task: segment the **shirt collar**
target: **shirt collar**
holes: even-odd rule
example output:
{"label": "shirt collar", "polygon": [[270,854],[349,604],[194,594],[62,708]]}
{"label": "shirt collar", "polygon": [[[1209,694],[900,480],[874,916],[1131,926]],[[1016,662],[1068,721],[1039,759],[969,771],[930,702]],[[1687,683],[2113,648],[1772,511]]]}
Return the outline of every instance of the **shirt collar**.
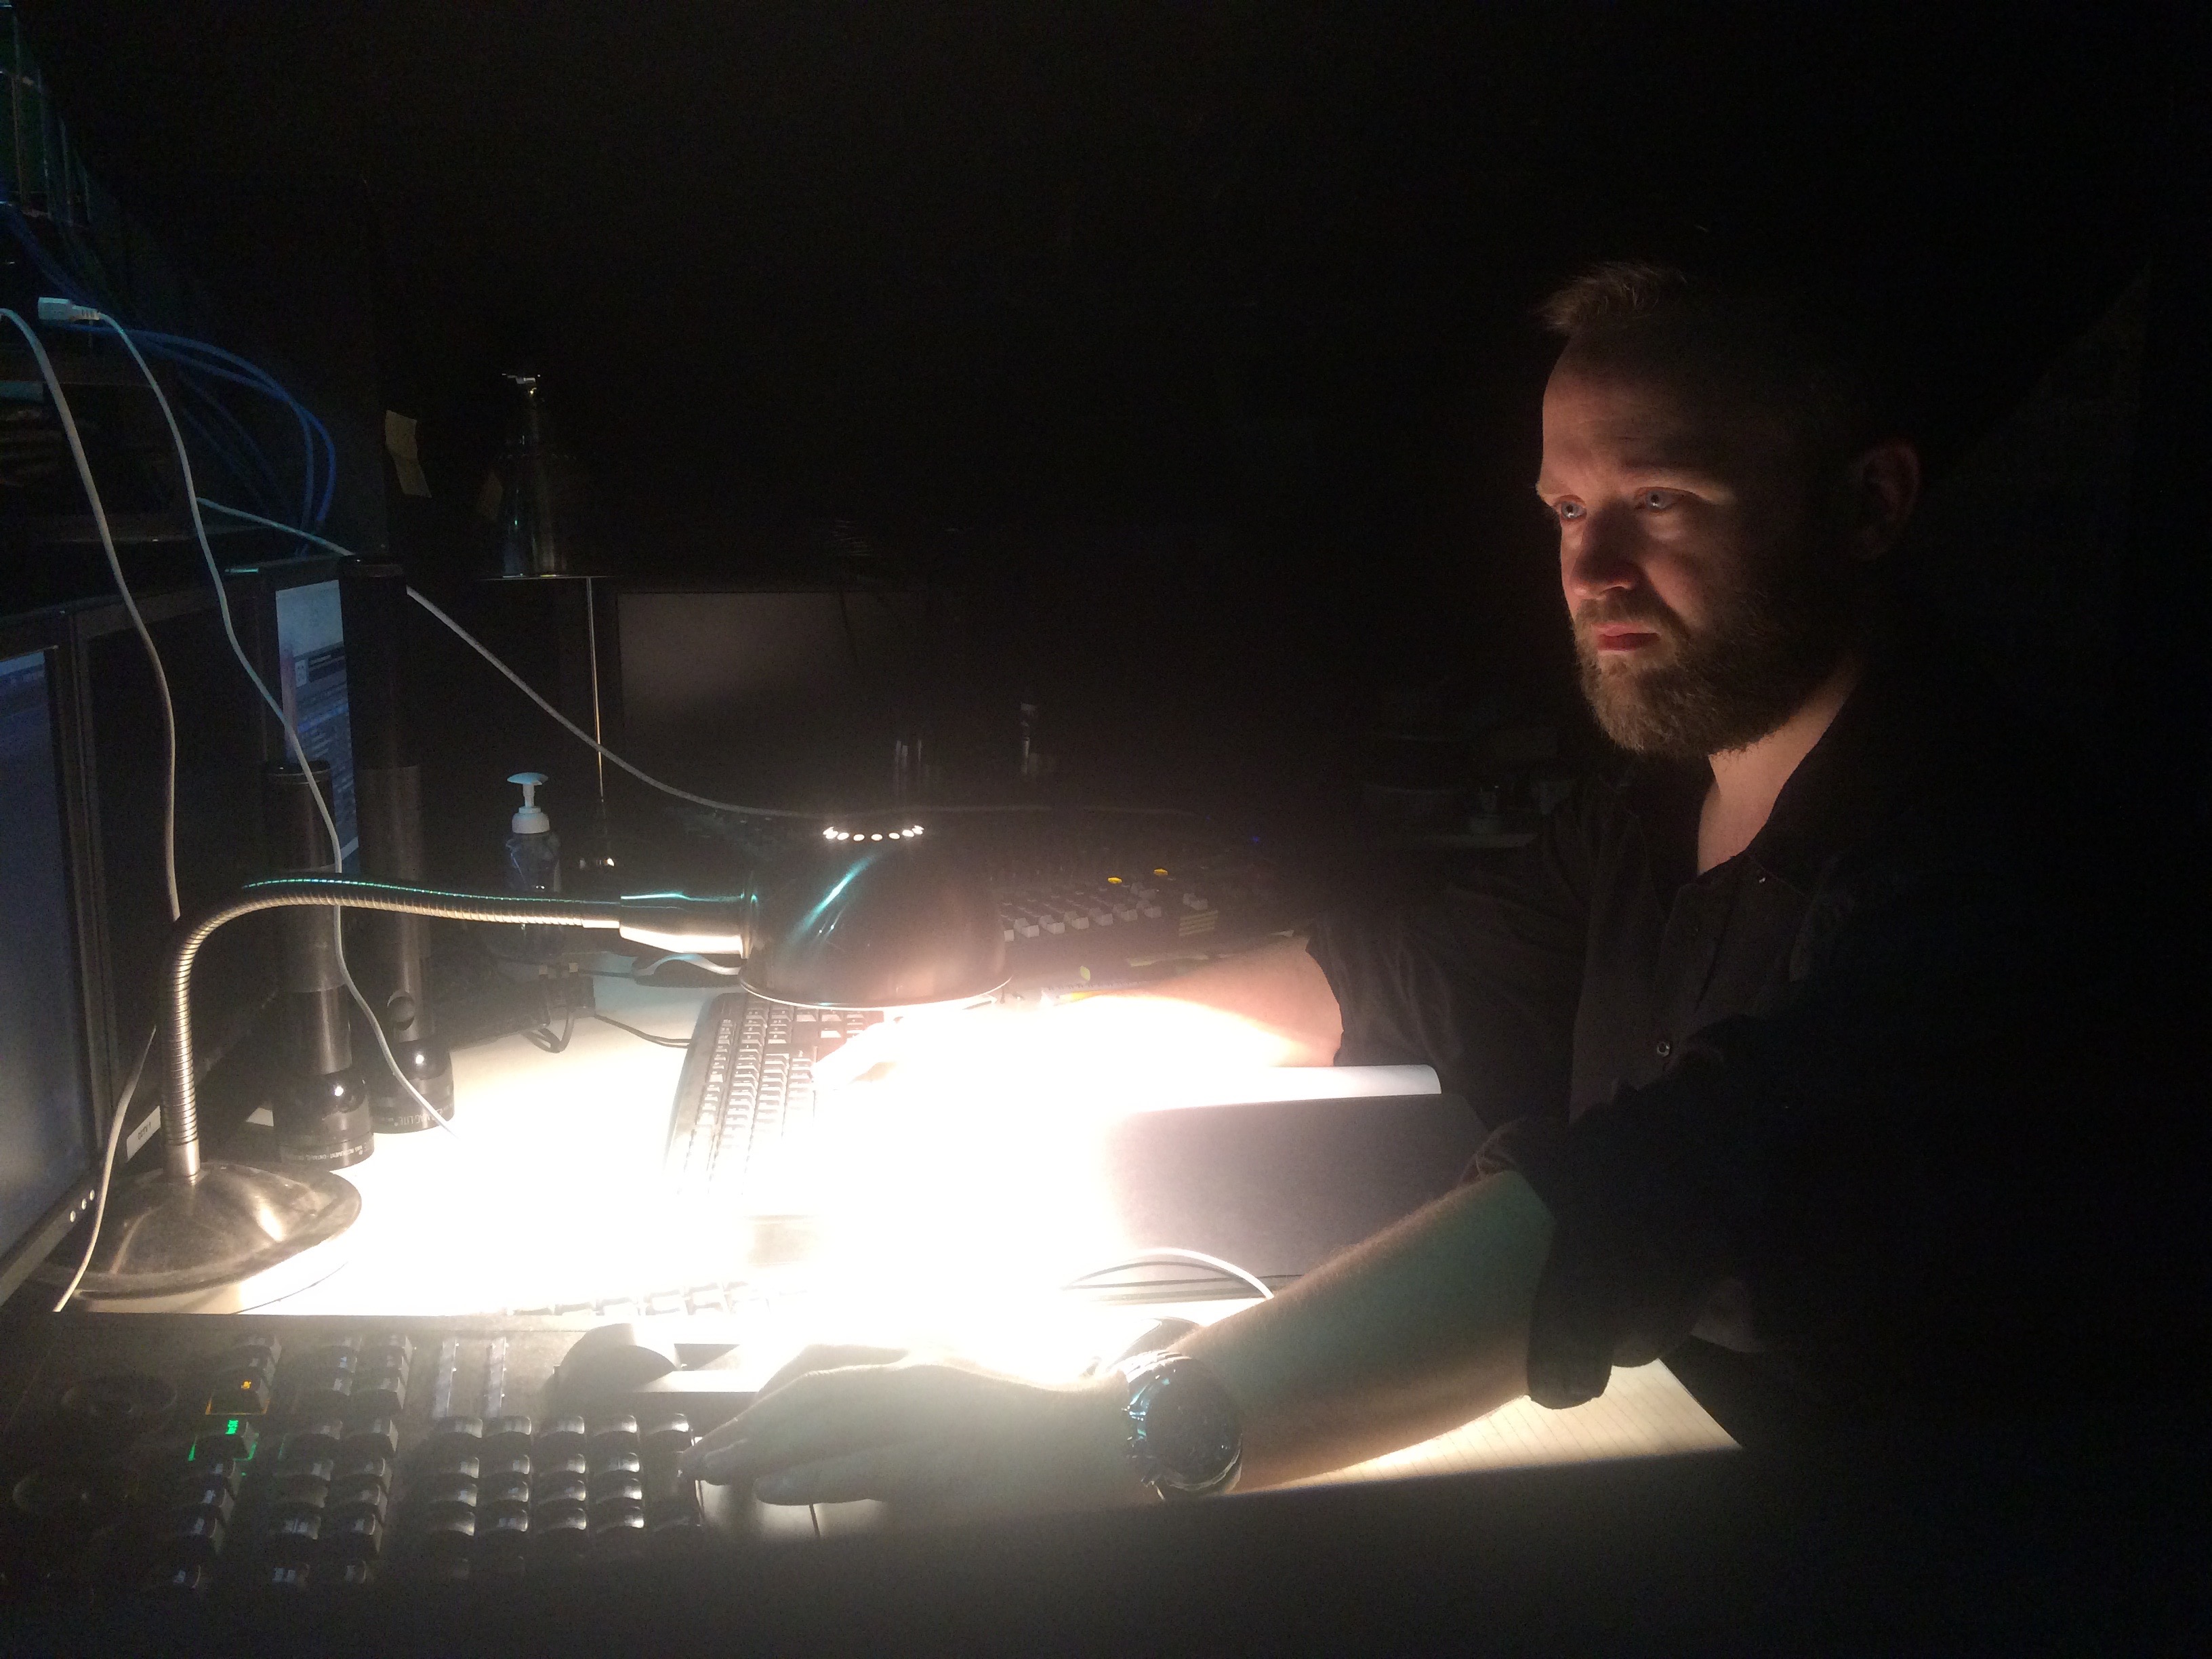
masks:
{"label": "shirt collar", "polygon": [[[1963,760],[1956,713],[1976,697],[1915,657],[1888,654],[1873,660],[1825,732],[1787,780],[1763,826],[1743,855],[1763,872],[1809,890],[1832,859],[1863,839],[1948,763]],[[1698,817],[1712,775],[1705,761],[1666,761],[1638,757],[1631,760],[1619,781],[1624,804],[1642,824],[1662,875],[1673,875],[1669,885],[1694,877]]]}

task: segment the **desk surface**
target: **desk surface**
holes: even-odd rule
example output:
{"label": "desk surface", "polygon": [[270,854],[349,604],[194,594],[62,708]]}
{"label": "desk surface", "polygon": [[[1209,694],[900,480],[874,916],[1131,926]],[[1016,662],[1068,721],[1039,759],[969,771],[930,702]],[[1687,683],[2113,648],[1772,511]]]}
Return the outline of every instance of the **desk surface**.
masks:
{"label": "desk surface", "polygon": [[[649,1291],[742,1280],[736,1265],[675,1256],[668,1241],[660,1164],[667,1115],[684,1055],[596,1020],[580,1019],[564,1052],[550,1055],[519,1035],[455,1054],[456,1131],[380,1137],[374,1157],[343,1174],[362,1192],[362,1214],[334,1261],[245,1286],[225,1307],[306,1315],[454,1315],[502,1309],[565,1309],[579,1329],[619,1316]],[[948,1280],[876,1272],[740,1287],[722,1316],[757,1382],[810,1341],[855,1341],[949,1349],[1012,1374],[1059,1379],[1118,1353],[1162,1316],[1210,1321],[1249,1304],[1237,1300],[1133,1305],[1071,1296],[1012,1272]],[[1326,1479],[1377,1478],[1726,1449],[1734,1443],[1662,1364],[1620,1370],[1605,1395],[1572,1412],[1549,1412],[1524,1401],[1429,1443]],[[603,1011],[655,1035],[687,1038],[709,992],[643,988],[614,976],[598,981]],[[1019,1266],[1018,1240],[1010,1240],[1006,1265]]]}

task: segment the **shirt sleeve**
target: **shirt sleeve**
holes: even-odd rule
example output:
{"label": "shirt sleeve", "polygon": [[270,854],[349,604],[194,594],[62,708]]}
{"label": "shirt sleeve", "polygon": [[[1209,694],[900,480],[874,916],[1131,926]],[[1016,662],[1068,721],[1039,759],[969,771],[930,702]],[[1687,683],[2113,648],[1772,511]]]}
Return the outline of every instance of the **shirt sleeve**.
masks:
{"label": "shirt sleeve", "polygon": [[1492,1127],[1533,1112],[1564,1113],[1568,1093],[1574,1018],[1588,937],[1589,814],[1601,806],[1584,794],[1547,817],[1539,839],[1440,896],[1379,910],[1334,912],[1318,923],[1308,947],[1335,992],[1345,1024],[1338,1064],[1430,1064],[1446,1091],[1465,1097],[1485,1125]]}
{"label": "shirt sleeve", "polygon": [[1887,860],[1822,882],[1800,949],[1808,958],[1793,1000],[1772,1015],[1734,1018],[1694,1036],[1666,1076],[1564,1121],[1527,1118],[1497,1131],[1477,1158],[1475,1175],[1519,1170],[1553,1212],[1555,1235],[1531,1317],[1529,1392],[1543,1405],[1572,1407],[1603,1391],[1612,1364],[1646,1363],[1680,1343],[1720,1295],[1748,1315],[1741,1346],[1767,1350],[1790,1372],[1835,1396],[1975,1388],[1969,1357],[2002,1351],[2063,1293],[2026,1262],[2037,1237],[2058,1237],[2059,1182],[2081,1125],[2065,1109],[2081,1022],[2064,1020],[2052,992],[2057,910],[1993,864],[1923,867]]}

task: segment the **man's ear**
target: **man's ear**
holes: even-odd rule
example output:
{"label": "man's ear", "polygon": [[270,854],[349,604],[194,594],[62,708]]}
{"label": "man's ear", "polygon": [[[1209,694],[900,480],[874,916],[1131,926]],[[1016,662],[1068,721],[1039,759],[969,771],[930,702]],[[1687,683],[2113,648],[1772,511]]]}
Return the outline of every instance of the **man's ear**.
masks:
{"label": "man's ear", "polygon": [[1886,555],[1899,538],[1916,505],[1921,487],[1921,464],[1916,447],[1906,440],[1887,440],[1862,453],[1850,465],[1848,488],[1854,511],[1850,538],[1853,556],[1869,563]]}

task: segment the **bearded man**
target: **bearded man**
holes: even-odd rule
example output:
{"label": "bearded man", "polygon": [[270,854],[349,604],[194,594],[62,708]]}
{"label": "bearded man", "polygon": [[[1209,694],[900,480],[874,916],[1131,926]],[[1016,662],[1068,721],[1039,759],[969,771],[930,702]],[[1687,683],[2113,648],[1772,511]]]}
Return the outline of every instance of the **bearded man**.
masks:
{"label": "bearded man", "polygon": [[1881,574],[1914,507],[1922,471],[1850,349],[1786,295],[1698,283],[1673,269],[1615,264],[1570,284],[1543,313],[1565,343],[1544,395],[1540,501],[1557,523],[1561,583],[1589,706],[1629,763],[1553,814],[1537,842],[1466,890],[1389,914],[1328,917],[1310,938],[1215,964],[1145,994],[1096,998],[1046,1015],[1069,1043],[1140,1044],[1153,1016],[1211,1010],[1266,1033],[1279,1063],[1429,1061],[1493,1132],[1462,1188],[1278,1295],[1107,1375],[1053,1389],[877,1352],[817,1351],[693,1455],[704,1479],[750,1481],[770,1502],[884,1496],[988,1504],[1201,1493],[1293,1480],[1419,1441],[1522,1395],[1562,1407],[1600,1394],[1612,1366],[1663,1357],[1743,1441],[1957,1416],[2039,1386],[2062,1394],[2112,1352],[2099,1333],[2121,1321],[2098,1156],[2125,1111],[2092,1056],[2121,996],[2066,964],[2096,961],[2101,914],[2027,732],[1887,600]]}

